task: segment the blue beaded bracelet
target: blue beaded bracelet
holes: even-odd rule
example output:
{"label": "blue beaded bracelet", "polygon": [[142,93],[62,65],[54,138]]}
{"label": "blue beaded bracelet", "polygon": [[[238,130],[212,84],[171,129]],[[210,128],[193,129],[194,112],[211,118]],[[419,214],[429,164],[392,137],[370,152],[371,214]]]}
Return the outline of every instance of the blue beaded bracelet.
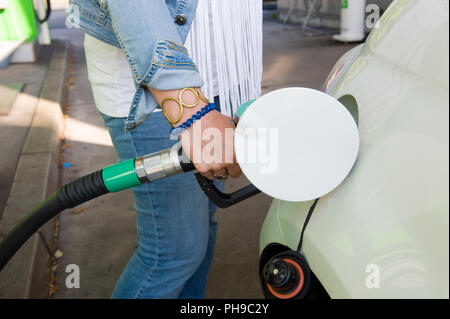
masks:
{"label": "blue beaded bracelet", "polygon": [[216,106],[214,103],[210,103],[204,107],[185,122],[181,125],[175,128],[172,128],[170,132],[170,136],[173,137],[177,137],[181,134],[187,129],[193,125],[195,121],[200,119],[208,113],[214,110],[216,110]]}

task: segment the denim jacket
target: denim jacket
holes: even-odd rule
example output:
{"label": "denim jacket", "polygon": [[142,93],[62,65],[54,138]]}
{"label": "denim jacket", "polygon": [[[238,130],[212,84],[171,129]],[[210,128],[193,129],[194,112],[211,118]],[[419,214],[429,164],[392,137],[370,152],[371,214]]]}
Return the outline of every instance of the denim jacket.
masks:
{"label": "denim jacket", "polygon": [[153,110],[157,107],[157,102],[146,87],[164,90],[180,89],[186,87],[201,87],[203,83],[195,63],[191,59],[186,48],[183,46],[193,20],[198,0],[70,0],[70,5],[68,11],[70,22],[85,32],[107,43],[123,49],[127,57],[134,79],[136,87],[136,92],[131,104],[130,111],[126,123],[126,129],[132,129],[147,119]]}

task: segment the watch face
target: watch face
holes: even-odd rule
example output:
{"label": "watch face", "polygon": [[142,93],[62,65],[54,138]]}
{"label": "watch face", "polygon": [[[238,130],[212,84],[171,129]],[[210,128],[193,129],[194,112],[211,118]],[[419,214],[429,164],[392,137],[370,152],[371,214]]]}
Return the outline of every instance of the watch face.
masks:
{"label": "watch face", "polygon": [[351,114],[341,103],[332,97],[322,92],[305,88],[287,88],[274,91],[257,100],[241,115],[235,134],[235,145],[236,157],[244,174],[258,189],[272,197],[288,201],[307,201],[318,198],[334,190],[348,175],[356,160],[359,148],[359,135],[358,128]]}

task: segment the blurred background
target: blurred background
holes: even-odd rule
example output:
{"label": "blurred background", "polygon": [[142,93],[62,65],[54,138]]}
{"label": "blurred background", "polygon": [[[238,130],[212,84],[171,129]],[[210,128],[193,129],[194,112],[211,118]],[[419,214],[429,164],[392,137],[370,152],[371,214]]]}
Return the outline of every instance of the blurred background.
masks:
{"label": "blurred background", "polygon": [[[95,107],[87,75],[82,32],[72,27],[66,15],[68,0],[51,0],[50,5],[44,0],[0,0],[0,239],[31,208],[63,184],[117,161],[109,135]],[[0,274],[0,298],[108,298],[122,270],[136,247],[136,230],[132,196],[130,190],[115,194],[110,194],[63,213],[33,236]],[[342,26],[361,18],[357,16],[343,22],[341,11],[351,2],[364,0],[280,0],[276,1],[263,1],[264,55],[263,93],[284,87],[299,86],[320,89],[336,61],[347,51],[363,41],[370,29],[364,25],[350,35]],[[258,196],[226,210],[218,210],[219,229],[215,254],[208,283],[207,298],[262,298],[258,274],[259,250],[259,231],[271,201],[266,195]],[[68,275],[66,267],[72,264],[80,266],[81,287],[69,289],[65,282]],[[364,5],[375,5],[381,14],[391,2],[387,0],[369,0]],[[246,182],[243,178],[226,184],[228,190],[243,186]],[[365,16],[371,12],[360,12]]]}

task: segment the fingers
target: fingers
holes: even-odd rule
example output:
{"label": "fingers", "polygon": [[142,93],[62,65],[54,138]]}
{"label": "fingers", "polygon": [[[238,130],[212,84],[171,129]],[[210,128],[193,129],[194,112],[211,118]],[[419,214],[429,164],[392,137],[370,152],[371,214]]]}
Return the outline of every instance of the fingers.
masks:
{"label": "fingers", "polygon": [[241,176],[242,172],[239,165],[238,164],[234,164],[227,167],[228,174],[233,178],[239,178]]}
{"label": "fingers", "polygon": [[239,178],[242,174],[242,172],[238,164],[234,164],[229,166],[225,169],[220,169],[212,171],[212,170],[200,172],[202,175],[211,180],[220,179],[220,180],[224,180],[228,178],[228,176],[232,177],[233,178]]}
{"label": "fingers", "polygon": [[227,171],[227,169],[223,168],[224,169],[215,170],[213,174],[215,178],[216,178],[220,180],[224,180],[228,178],[229,174]]}
{"label": "fingers", "polygon": [[199,171],[201,175],[211,180],[219,179],[220,180],[224,180],[228,178],[229,174],[227,170],[228,169],[223,168],[221,169],[217,169],[205,171],[206,170]]}
{"label": "fingers", "polygon": [[236,156],[234,153],[234,124],[232,119],[217,112],[215,113],[211,112],[182,133],[181,138],[184,152],[186,152],[200,174],[211,180],[218,179],[225,179],[229,176],[237,179],[241,174],[241,170],[239,166],[236,162]]}
{"label": "fingers", "polygon": [[202,172],[199,173],[210,180],[213,180],[211,181],[215,180],[215,179],[214,175],[212,171],[209,171],[205,172],[202,173]]}

